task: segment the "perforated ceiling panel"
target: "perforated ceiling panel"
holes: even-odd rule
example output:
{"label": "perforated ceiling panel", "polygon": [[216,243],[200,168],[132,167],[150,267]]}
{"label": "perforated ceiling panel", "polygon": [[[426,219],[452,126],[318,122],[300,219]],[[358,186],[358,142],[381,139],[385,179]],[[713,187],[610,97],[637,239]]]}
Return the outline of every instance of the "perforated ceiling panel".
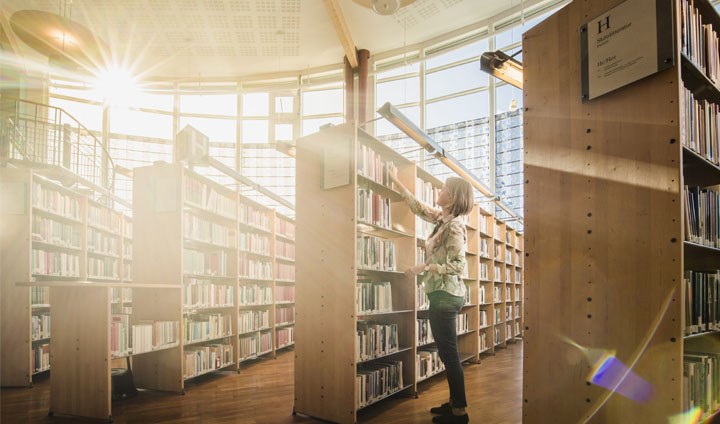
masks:
{"label": "perforated ceiling panel", "polygon": [[[146,74],[158,78],[184,78],[227,77],[298,70],[342,63],[344,51],[322,0],[1,0],[0,9],[7,17],[16,11],[28,9],[41,10],[64,15],[88,28],[108,45],[114,57],[131,61]],[[484,19],[519,4],[520,0],[419,0],[389,16],[380,16],[350,0],[338,0],[355,45],[374,54],[421,42]],[[546,0],[523,0],[528,4]]]}

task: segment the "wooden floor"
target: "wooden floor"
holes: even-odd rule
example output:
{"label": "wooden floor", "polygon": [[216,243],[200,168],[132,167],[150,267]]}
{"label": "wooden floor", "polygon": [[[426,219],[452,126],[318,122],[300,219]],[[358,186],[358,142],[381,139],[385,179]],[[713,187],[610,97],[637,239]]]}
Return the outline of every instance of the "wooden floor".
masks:
{"label": "wooden floor", "polygon": [[[314,419],[292,415],[293,399],[293,352],[279,353],[278,358],[259,361],[244,368],[240,374],[226,373],[206,376],[190,384],[185,395],[144,391],[134,398],[113,402],[113,419],[115,423],[228,423],[249,424],[318,423]],[[466,366],[465,375],[470,417],[472,423],[513,424],[521,422],[522,370],[522,342],[517,342],[493,356],[484,356],[480,364]],[[447,400],[448,392],[445,376],[441,374],[419,385],[419,397],[393,397],[361,411],[358,418],[360,423],[431,423],[430,407],[439,405]],[[0,423],[79,423],[96,421],[57,416],[47,417],[49,402],[49,379],[37,381],[33,388],[2,389],[0,393]]]}

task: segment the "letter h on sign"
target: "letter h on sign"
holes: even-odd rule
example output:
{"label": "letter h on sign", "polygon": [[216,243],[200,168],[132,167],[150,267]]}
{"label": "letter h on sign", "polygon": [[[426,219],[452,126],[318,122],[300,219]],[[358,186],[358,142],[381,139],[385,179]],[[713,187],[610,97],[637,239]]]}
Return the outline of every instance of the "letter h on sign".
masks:
{"label": "letter h on sign", "polygon": [[603,29],[609,29],[610,27],[610,17],[609,14],[606,18],[605,16],[605,21],[601,20],[597,21],[598,27],[598,34],[602,34]]}

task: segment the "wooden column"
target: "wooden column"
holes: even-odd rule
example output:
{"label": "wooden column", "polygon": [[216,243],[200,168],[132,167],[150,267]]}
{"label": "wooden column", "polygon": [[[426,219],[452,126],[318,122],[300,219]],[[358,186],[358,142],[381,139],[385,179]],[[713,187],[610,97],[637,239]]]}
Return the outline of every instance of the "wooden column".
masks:
{"label": "wooden column", "polygon": [[369,58],[370,54],[368,50],[364,49],[358,51],[358,63],[359,61],[358,70],[358,122],[363,123],[367,121],[367,109],[368,87]]}
{"label": "wooden column", "polygon": [[354,119],[355,110],[354,107],[355,103],[354,84],[354,72],[346,55],[344,58],[344,69],[345,91],[345,122],[352,122]]}

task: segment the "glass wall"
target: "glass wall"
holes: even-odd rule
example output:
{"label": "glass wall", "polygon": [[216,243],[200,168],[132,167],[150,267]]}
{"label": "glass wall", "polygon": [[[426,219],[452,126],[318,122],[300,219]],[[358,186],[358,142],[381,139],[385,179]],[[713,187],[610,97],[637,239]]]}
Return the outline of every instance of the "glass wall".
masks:
{"label": "glass wall", "polygon": [[[294,158],[286,155],[283,143],[292,144],[297,138],[315,132],[325,124],[338,124],[344,121],[344,97],[342,68],[318,74],[305,74],[295,78],[271,81],[208,83],[155,84],[138,93],[129,106],[109,108],[109,150],[117,165],[128,170],[158,161],[171,161],[173,133],[189,125],[209,136],[212,157],[294,204],[295,174]],[[479,71],[480,56],[487,51],[502,50],[522,62],[521,35],[567,1],[550,0],[550,6],[532,16],[509,16],[485,29],[469,34],[466,40],[457,39],[373,62],[375,108],[390,102],[445,149],[446,153],[459,161],[521,216],[522,212],[522,91]],[[102,129],[103,99],[87,85],[53,80],[50,91],[51,104],[64,108],[100,137]],[[425,151],[384,119],[378,119],[367,129],[441,179],[452,173],[437,160],[425,157]],[[227,186],[235,187],[235,180],[212,168],[202,167],[197,170]],[[128,176],[118,175],[116,185],[117,194],[126,199],[131,200],[131,181]],[[276,201],[241,187],[241,191],[269,205],[279,205]]]}

